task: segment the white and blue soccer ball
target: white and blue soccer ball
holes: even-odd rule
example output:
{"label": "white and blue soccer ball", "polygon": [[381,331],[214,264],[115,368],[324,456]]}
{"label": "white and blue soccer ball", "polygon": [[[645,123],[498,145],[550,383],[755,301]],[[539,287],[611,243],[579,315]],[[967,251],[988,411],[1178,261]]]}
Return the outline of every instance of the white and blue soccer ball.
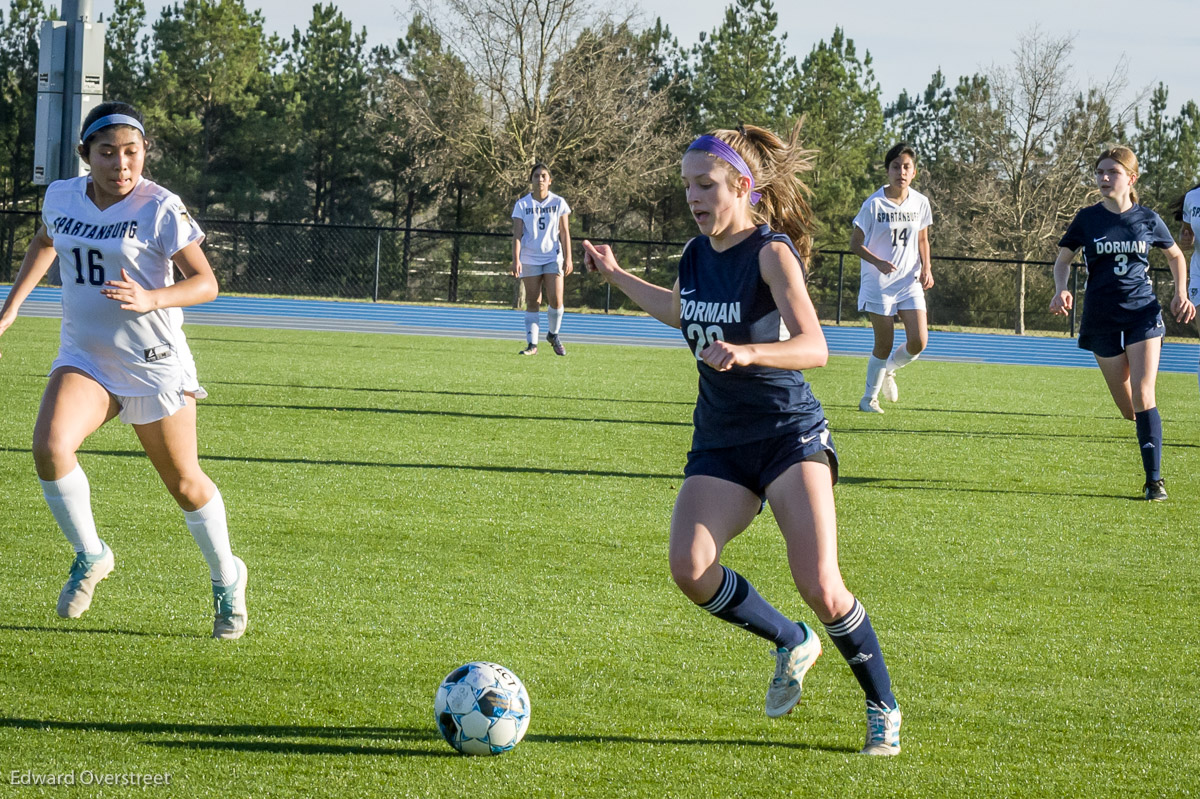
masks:
{"label": "white and blue soccer ball", "polygon": [[524,685],[517,676],[503,666],[488,662],[471,662],[455,669],[442,680],[435,697],[434,716],[439,730],[447,742],[459,752],[470,755],[497,755],[513,749],[525,735],[530,720],[530,700]]}

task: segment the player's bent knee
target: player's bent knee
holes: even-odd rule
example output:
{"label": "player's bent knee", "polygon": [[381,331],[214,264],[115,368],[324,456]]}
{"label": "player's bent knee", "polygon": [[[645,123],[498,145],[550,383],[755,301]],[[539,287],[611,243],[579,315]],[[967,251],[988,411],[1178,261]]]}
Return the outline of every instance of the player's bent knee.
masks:
{"label": "player's bent knee", "polygon": [[215,492],[215,487],[212,481],[202,472],[192,475],[180,475],[172,479],[164,478],[164,482],[172,496],[181,507],[188,510],[197,509],[205,505]]}

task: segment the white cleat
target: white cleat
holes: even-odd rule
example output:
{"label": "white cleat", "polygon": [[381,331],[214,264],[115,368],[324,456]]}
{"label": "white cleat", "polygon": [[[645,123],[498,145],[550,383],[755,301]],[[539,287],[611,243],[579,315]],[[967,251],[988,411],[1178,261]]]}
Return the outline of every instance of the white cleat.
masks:
{"label": "white cleat", "polygon": [[70,577],[60,593],[57,606],[57,614],[63,618],[79,618],[90,606],[96,585],[110,574],[114,567],[114,556],[112,550],[102,541],[102,552],[97,555],[77,553],[70,571]]}
{"label": "white cleat", "polygon": [[248,621],[245,594],[248,578],[246,566],[240,558],[234,557],[238,577],[232,586],[221,586],[213,585],[214,613],[213,638],[230,640],[240,638],[245,632]]}
{"label": "white cleat", "polygon": [[859,406],[859,410],[863,412],[870,413],[883,414],[884,412],[880,406],[877,398],[871,398],[865,397],[860,400]]}
{"label": "white cleat", "polygon": [[775,671],[766,695],[765,712],[768,717],[777,718],[787,714],[799,703],[802,693],[802,682],[805,675],[821,654],[821,644],[814,630],[803,622],[799,622],[806,632],[807,636],[804,642],[789,650],[780,647],[773,653],[777,660]]}
{"label": "white cleat", "polygon": [[865,745],[860,754],[883,756],[893,756],[899,754],[901,750],[899,736],[902,719],[901,713],[898,707],[891,708],[868,701],[866,705],[867,721],[867,732]]}
{"label": "white cleat", "polygon": [[895,371],[885,371],[884,377],[881,389],[882,396],[889,402],[894,402],[898,401],[898,389],[895,380]]}

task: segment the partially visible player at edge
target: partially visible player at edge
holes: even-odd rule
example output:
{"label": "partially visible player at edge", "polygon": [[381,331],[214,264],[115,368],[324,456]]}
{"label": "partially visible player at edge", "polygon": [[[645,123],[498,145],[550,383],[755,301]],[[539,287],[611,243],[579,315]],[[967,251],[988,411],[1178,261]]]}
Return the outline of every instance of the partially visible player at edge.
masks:
{"label": "partially visible player at edge", "polygon": [[[142,176],[147,145],[141,114],[128,104],[111,102],[96,106],[84,121],[78,153],[91,169],[91,175],[55,182],[47,188],[40,227],[29,247],[0,316],[0,335],[15,322],[20,306],[58,257],[63,293],[61,344],[40,406],[32,440],[35,465],[49,509],[76,553],[69,578],[58,598],[57,613],[64,618],[78,618],[90,607],[96,586],[114,569],[114,552],[99,538],[91,507],[89,482],[75,454],[86,438],[115,416],[132,427],[161,479],[183,511],[186,524],[208,563],[214,604],[213,638],[240,638],[247,626],[245,564],[231,552],[223,497],[199,466],[196,426],[196,399],[204,397],[181,325],[183,307],[209,301],[218,294],[217,281],[200,245],[204,235],[177,196]],[[178,268],[184,279],[175,283],[172,268]]]}
{"label": "partially visible player at edge", "polygon": [[564,275],[572,274],[573,268],[568,218],[571,210],[565,198],[549,191],[552,180],[549,168],[543,163],[533,165],[530,176],[531,192],[516,202],[512,211],[513,229],[513,258],[510,273],[524,282],[526,298],[525,322],[527,345],[519,355],[537,355],[538,319],[543,291],[546,297],[548,326],[547,339],[556,355],[565,356],[565,349],[559,337],[564,310]]}
{"label": "partially visible player at edge", "polygon": [[1117,407],[1125,418],[1134,421],[1145,473],[1144,498],[1153,502],[1168,499],[1161,471],[1162,423],[1156,404],[1155,385],[1165,327],[1150,277],[1148,256],[1150,247],[1163,248],[1176,286],[1170,309],[1177,322],[1191,323],[1196,309],[1184,294],[1185,258],[1162,219],[1154,212],[1137,204],[1138,160],[1127,147],[1115,147],[1101,152],[1096,162],[1095,177],[1102,201],[1078,212],[1059,243],[1059,251],[1054,267],[1056,293],[1050,304],[1051,313],[1066,315],[1073,306],[1073,297],[1067,287],[1071,261],[1082,247],[1088,275],[1078,346],[1093,352]]}
{"label": "partially visible player at edge", "polygon": [[[1182,248],[1193,249],[1190,261],[1188,288],[1188,300],[1194,304],[1200,303],[1200,247],[1196,247],[1196,233],[1200,226],[1200,184],[1188,191],[1172,205],[1176,221],[1182,222],[1179,241]],[[1200,331],[1200,315],[1194,320],[1199,333]],[[1198,381],[1200,381],[1200,363],[1197,369]]]}
{"label": "partially visible player at edge", "polygon": [[736,130],[719,130],[693,141],[680,164],[687,203],[701,234],[686,244],[673,289],[656,286],[622,269],[609,246],[584,242],[585,262],[661,322],[681,330],[696,359],[700,378],[693,439],[670,525],[669,562],[673,579],[691,601],[721,619],[770,641],[777,664],[766,695],[766,715],[777,718],[791,711],[801,698],[803,677],[821,653],[821,642],[810,626],[790,619],[765,600],[743,576],[720,562],[723,547],[748,527],[767,502],[785,540],[792,577],[802,597],[821,621],[866,693],[867,734],[863,754],[898,754],[901,717],[876,635],[864,608],[845,586],[839,569],[833,485],[837,477],[837,458],[824,413],[800,370],[825,365],[829,352],[805,283],[803,258],[809,256],[814,225],[799,173],[811,169],[810,153],[798,146],[799,124],[786,143],[768,130],[748,125]]}
{"label": "partially visible player at edge", "polygon": [[[928,229],[933,219],[927,197],[910,186],[916,175],[916,152],[908,143],[900,142],[887,151],[884,161],[889,183],[867,198],[853,222],[850,250],[861,258],[859,310],[868,313],[874,333],[874,347],[868,360],[865,391],[859,405],[861,412],[883,413],[878,401],[880,391],[891,402],[899,401],[894,372],[915,360],[926,347],[928,336],[925,290],[933,287]],[[894,339],[894,317],[898,312],[904,325],[907,342],[892,350]]]}

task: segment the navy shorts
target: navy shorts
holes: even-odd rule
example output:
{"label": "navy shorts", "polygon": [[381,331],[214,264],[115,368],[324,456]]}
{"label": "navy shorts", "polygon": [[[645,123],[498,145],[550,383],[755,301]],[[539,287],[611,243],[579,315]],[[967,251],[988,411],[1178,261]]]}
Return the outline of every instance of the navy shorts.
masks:
{"label": "navy shorts", "polygon": [[1130,344],[1165,336],[1165,328],[1160,310],[1152,310],[1142,318],[1120,325],[1111,324],[1105,325],[1084,323],[1081,327],[1078,343],[1079,347],[1092,352],[1099,357],[1110,358],[1120,356]]}
{"label": "navy shorts", "polygon": [[820,423],[809,429],[732,447],[690,451],[684,473],[686,477],[698,475],[711,476],[744,486],[764,501],[766,487],[793,465],[805,461],[825,462],[830,468],[833,484],[838,480],[838,464],[836,451],[828,428],[828,420],[822,419]]}

